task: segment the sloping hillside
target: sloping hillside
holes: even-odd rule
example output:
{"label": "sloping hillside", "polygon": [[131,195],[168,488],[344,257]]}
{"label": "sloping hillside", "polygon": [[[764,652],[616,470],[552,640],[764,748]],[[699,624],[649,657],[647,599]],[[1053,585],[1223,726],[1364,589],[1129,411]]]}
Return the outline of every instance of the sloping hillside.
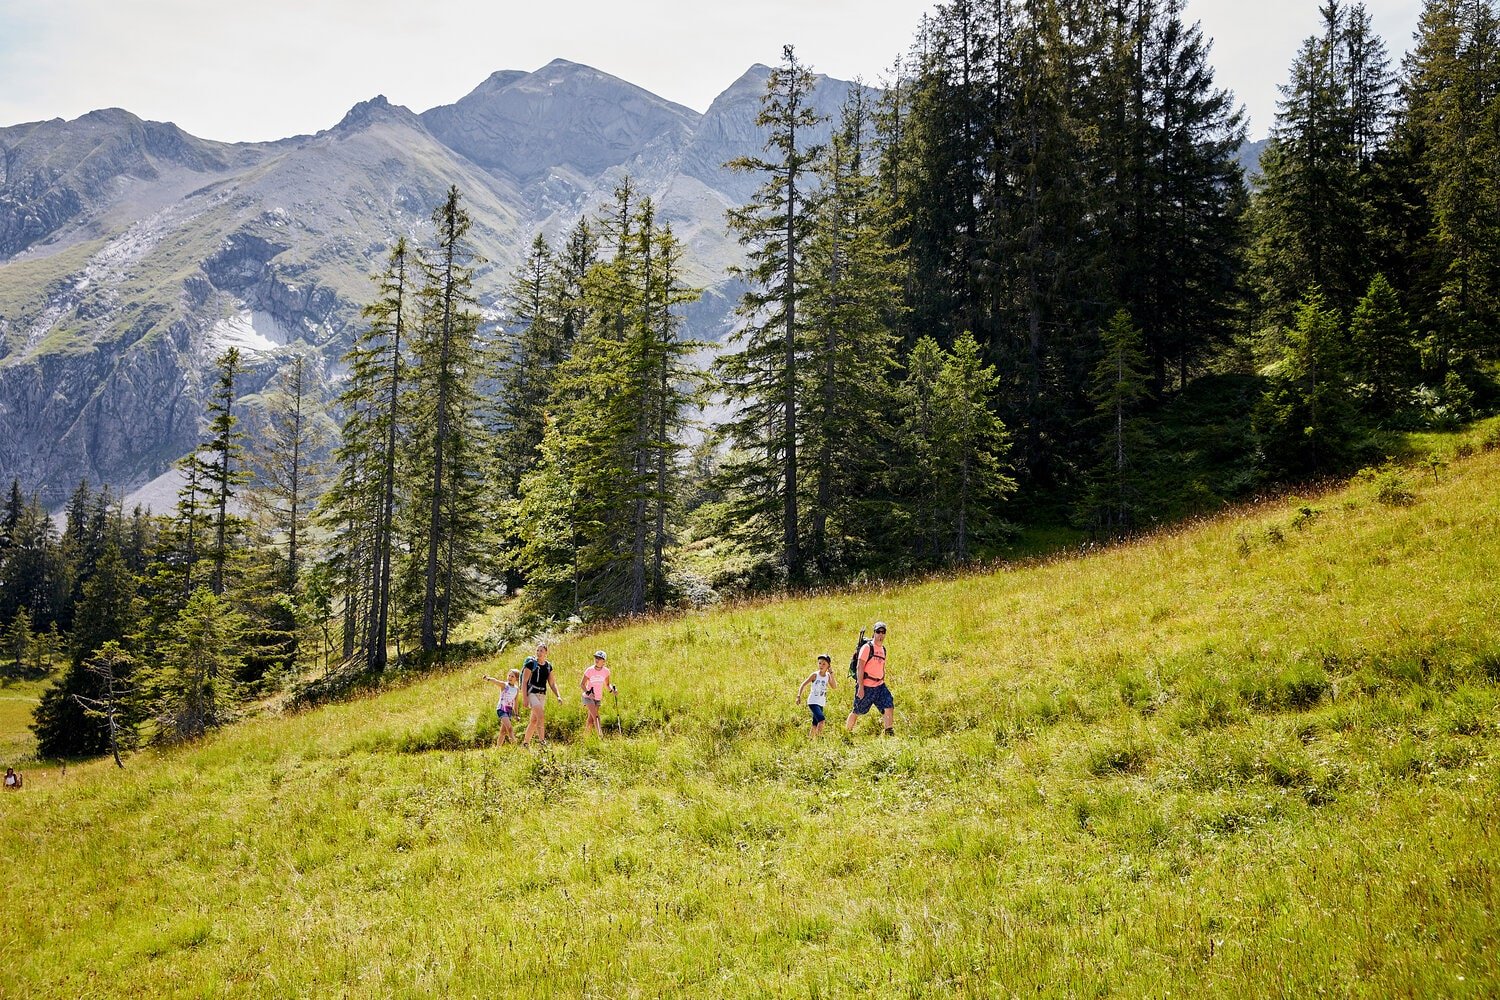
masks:
{"label": "sloping hillside", "polygon": [[[927,584],[756,605],[612,630],[554,644],[565,698],[546,751],[488,748],[494,691],[478,675],[520,662],[518,653],[349,705],[246,723],[192,749],[34,774],[25,792],[0,796],[0,834],[12,872],[0,913],[10,946],[0,970],[0,994],[704,996],[1494,995],[1500,988],[1500,727],[1500,451],[1486,451],[1403,485],[1416,493],[1408,505],[1381,502],[1376,483],[1261,509],[1093,555]],[[898,737],[809,740],[793,695],[821,649],[843,662],[859,626],[877,617],[889,622]],[[607,647],[621,692],[603,741],[581,739],[576,677],[595,646]]]}

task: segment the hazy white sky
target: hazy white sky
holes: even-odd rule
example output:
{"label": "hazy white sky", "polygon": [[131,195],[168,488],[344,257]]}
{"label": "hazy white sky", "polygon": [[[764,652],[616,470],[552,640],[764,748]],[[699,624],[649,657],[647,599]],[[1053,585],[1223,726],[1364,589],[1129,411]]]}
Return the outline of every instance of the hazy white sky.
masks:
{"label": "hazy white sky", "polygon": [[[816,70],[836,77],[875,80],[907,46],[931,0],[549,0],[472,2],[441,0],[0,0],[0,126],[55,117],[71,118],[100,107],[121,106],[144,118],[175,122],[193,134],[219,140],[267,140],[329,127],[353,104],[380,93],[417,111],[453,102],[497,69],[535,69],[557,57],[591,65],[700,111],[753,62],[774,63],[786,41]],[[1233,90],[1250,111],[1252,136],[1263,136],[1272,122],[1277,91],[1301,39],[1315,30],[1318,0],[1189,0],[1188,11],[1214,40],[1218,83]],[[1396,58],[1408,47],[1421,0],[1366,0]]]}

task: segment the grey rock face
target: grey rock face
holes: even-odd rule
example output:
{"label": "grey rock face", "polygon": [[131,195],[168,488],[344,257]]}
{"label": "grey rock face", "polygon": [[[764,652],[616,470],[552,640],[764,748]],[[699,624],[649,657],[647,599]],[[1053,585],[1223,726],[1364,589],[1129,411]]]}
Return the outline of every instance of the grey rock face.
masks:
{"label": "grey rock face", "polygon": [[0,258],[10,257],[54,233],[86,211],[102,207],[119,194],[119,180],[156,181],[163,166],[170,165],[201,173],[225,170],[232,156],[229,148],[189,136],[174,125],[144,121],[122,110],[111,109],[93,112],[73,122],[54,120],[0,129],[0,158],[5,166],[0,181]]}

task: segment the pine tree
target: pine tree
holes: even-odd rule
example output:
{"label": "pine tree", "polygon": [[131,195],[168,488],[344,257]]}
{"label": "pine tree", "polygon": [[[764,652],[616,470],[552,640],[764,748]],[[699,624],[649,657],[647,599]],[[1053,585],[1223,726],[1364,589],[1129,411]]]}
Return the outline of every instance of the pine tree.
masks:
{"label": "pine tree", "polygon": [[299,592],[300,571],[305,555],[308,523],[314,499],[321,493],[322,457],[330,441],[322,418],[321,375],[317,359],[299,351],[286,363],[264,396],[266,426],[254,449],[256,488],[248,495],[252,505],[261,512],[271,533],[285,539],[286,553],[280,588],[292,596]]}
{"label": "pine tree", "polygon": [[1466,354],[1493,357],[1500,353],[1500,261],[1500,51],[1492,0],[1426,0],[1414,44],[1405,61],[1403,82],[1404,114],[1399,129],[1414,179],[1413,185],[1426,210],[1422,221],[1428,228],[1419,245],[1407,252],[1428,263],[1415,291],[1414,307],[1439,335],[1439,376]]}
{"label": "pine tree", "polygon": [[1308,294],[1298,312],[1296,325],[1288,331],[1280,363],[1270,371],[1270,387],[1256,410],[1255,425],[1265,459],[1273,471],[1293,478],[1337,469],[1349,460],[1360,428],[1348,375],[1349,361],[1344,332],[1337,313],[1328,306],[1320,291],[1314,289]]}
{"label": "pine tree", "polygon": [[104,730],[106,747],[118,768],[124,768],[120,753],[136,748],[138,712],[135,687],[131,682],[137,664],[118,643],[112,641],[103,645],[83,666],[98,693],[96,697],[73,695],[88,719],[98,724]]}
{"label": "pine tree", "polygon": [[993,540],[1004,524],[995,514],[995,507],[1016,487],[1013,479],[1006,473],[1003,465],[1008,447],[1008,432],[994,411],[994,398],[999,382],[994,366],[984,364],[978,341],[966,332],[957,339],[939,374],[933,389],[934,432],[937,466],[945,472],[933,485],[933,501],[946,521],[947,553],[959,564],[971,559],[974,545]]}
{"label": "pine tree", "polygon": [[667,511],[675,494],[678,433],[694,377],[686,359],[696,345],[679,340],[680,307],[698,295],[681,284],[681,249],[669,228],[659,224],[651,199],[638,199],[628,179],[617,188],[614,203],[599,224],[612,248],[610,257],[593,265],[583,285],[589,319],[567,360],[559,367],[553,393],[560,439],[576,487],[572,500],[580,607],[574,610],[639,612],[664,602]]}
{"label": "pine tree", "polygon": [[506,495],[514,495],[523,475],[536,460],[555,369],[564,358],[563,304],[559,299],[557,261],[545,238],[539,232],[534,238],[529,251],[513,275],[508,295],[512,331],[499,344],[500,426],[497,435],[497,460]]}
{"label": "pine tree", "polygon": [[137,626],[137,614],[134,603],[136,583],[114,541],[110,540],[85,586],[78,605],[71,640],[71,663],[61,678],[44,693],[34,713],[33,730],[38,740],[39,752],[46,757],[91,755],[107,751],[112,736],[106,718],[93,711],[107,695],[99,674],[87,664],[104,645],[121,643]]}
{"label": "pine tree", "polygon": [[1317,285],[1331,308],[1343,314],[1352,309],[1367,282],[1366,269],[1373,254],[1373,223],[1368,188],[1369,144],[1378,133],[1388,112],[1380,80],[1389,74],[1379,51],[1369,42],[1362,4],[1354,9],[1358,27],[1351,30],[1351,14],[1335,0],[1322,0],[1323,34],[1306,39],[1291,69],[1291,81],[1283,86],[1277,121],[1261,163],[1262,175],[1253,215],[1255,234],[1252,263],[1265,321],[1275,327],[1289,324],[1307,287]]}
{"label": "pine tree", "polygon": [[427,654],[446,649],[451,628],[477,605],[483,586],[481,572],[487,563],[485,496],[482,472],[487,452],[476,387],[484,366],[479,341],[479,314],[473,290],[474,267],[481,261],[469,242],[470,218],[455,186],[434,213],[435,241],[424,261],[425,280],[418,297],[420,318],[413,340],[413,362],[406,406],[412,425],[409,478],[413,517],[411,528],[420,545],[412,554],[407,592],[416,600],[421,647]]}
{"label": "pine tree", "polygon": [[905,361],[906,373],[898,391],[901,425],[898,437],[898,461],[894,463],[898,500],[889,537],[908,540],[901,548],[920,567],[940,564],[947,548],[938,507],[933,503],[934,486],[946,471],[941,465],[942,451],[938,437],[937,386],[946,355],[935,339],[923,336],[912,348]]}
{"label": "pine tree", "polygon": [[69,580],[61,546],[51,517],[34,495],[24,503],[10,531],[11,540],[0,566],[0,621],[10,621],[23,608],[27,609],[34,629],[62,622],[68,592]]}
{"label": "pine tree", "polygon": [[523,476],[519,488],[519,499],[513,509],[513,518],[517,523],[514,533],[521,542],[511,557],[526,581],[526,597],[532,607],[542,610],[575,614],[582,610],[576,489],[556,419],[550,416],[545,419],[538,460]]}
{"label": "pine tree", "polygon": [[201,588],[195,590],[169,629],[162,651],[162,661],[146,670],[142,685],[156,724],[155,742],[170,743],[196,739],[231,719],[236,695],[234,680],[243,658],[241,639],[245,619],[210,590]]}
{"label": "pine tree", "polygon": [[805,321],[799,321],[797,310],[809,278],[802,256],[814,183],[808,175],[819,151],[807,142],[807,134],[821,119],[810,101],[815,82],[811,70],[797,60],[792,46],[784,46],[782,63],[771,72],[756,125],[769,130],[766,146],[774,158],[743,157],[728,164],[733,169],[760,175],[765,179],[748,204],[729,213],[730,224],[747,250],[748,265],[736,273],[749,284],[739,309],[749,323],[736,337],[742,349],[723,357],[717,369],[722,389],[740,406],[737,416],[726,424],[725,433],[749,459],[737,471],[747,480],[737,516],[743,523],[780,523],[780,565],[792,581],[802,579],[803,565],[799,521],[799,361],[805,349]]}
{"label": "pine tree", "polygon": [[1367,393],[1371,410],[1376,416],[1389,417],[1400,407],[1418,372],[1418,361],[1414,333],[1401,305],[1395,290],[1382,274],[1376,274],[1356,308],[1350,322],[1350,339],[1354,362],[1353,371]]}
{"label": "pine tree", "polygon": [[1119,310],[1101,332],[1102,355],[1093,372],[1090,394],[1101,430],[1097,461],[1079,511],[1084,524],[1109,536],[1138,528],[1146,505],[1143,469],[1150,447],[1150,439],[1140,410],[1148,395],[1148,361],[1144,348],[1144,337],[1127,312]]}
{"label": "pine tree", "polygon": [[391,627],[393,567],[398,547],[397,479],[404,466],[401,460],[404,413],[402,403],[408,375],[404,344],[409,342],[413,256],[405,237],[398,237],[389,251],[384,268],[375,278],[377,296],[362,312],[366,325],[344,357],[350,374],[336,404],[343,416],[340,442],[334,451],[335,475],[318,505],[318,519],[330,536],[325,565],[320,575],[342,599],[342,655],[347,659],[358,654],[372,673],[385,669]]}
{"label": "pine tree", "polygon": [[134,605],[138,582],[127,566],[117,545],[112,539],[107,544],[96,570],[85,585],[75,618],[75,625],[72,635],[72,663],[78,668],[107,642],[124,640],[137,623]]}
{"label": "pine tree", "polygon": [[8,673],[12,676],[20,676],[24,674],[27,659],[34,641],[31,618],[27,609],[23,607],[17,611],[5,636],[5,653],[13,663]]}
{"label": "pine tree", "polygon": [[231,507],[239,498],[240,488],[250,481],[252,475],[245,466],[243,432],[238,429],[239,419],[233,409],[237,391],[237,383],[243,373],[242,358],[237,348],[231,347],[216,359],[216,377],[213,391],[208,404],[209,438],[199,449],[209,457],[201,462],[201,474],[212,503],[211,514],[212,544],[208,557],[212,565],[210,587],[216,595],[223,594],[227,585],[226,574],[234,549],[241,543],[246,520]]}
{"label": "pine tree", "polygon": [[1115,283],[1115,298],[1143,328],[1154,390],[1159,393],[1167,386],[1167,372],[1175,368],[1179,388],[1185,387],[1192,367],[1230,334],[1240,252],[1243,181],[1236,157],[1246,135],[1241,114],[1227,91],[1217,89],[1200,27],[1184,22],[1184,0],[1114,0],[1116,19],[1110,30],[1112,42],[1099,85],[1103,105],[1114,113],[1108,115],[1099,159],[1114,222],[1107,253]]}
{"label": "pine tree", "polygon": [[824,578],[860,565],[880,552],[876,541],[891,491],[883,485],[893,403],[889,381],[895,367],[893,321],[901,314],[901,273],[886,206],[880,201],[875,177],[866,171],[866,147],[871,129],[863,88],[854,89],[838,126],[817,165],[822,194],[811,215],[805,261],[809,275],[805,304],[809,348],[803,370],[803,446],[808,518],[807,555]]}

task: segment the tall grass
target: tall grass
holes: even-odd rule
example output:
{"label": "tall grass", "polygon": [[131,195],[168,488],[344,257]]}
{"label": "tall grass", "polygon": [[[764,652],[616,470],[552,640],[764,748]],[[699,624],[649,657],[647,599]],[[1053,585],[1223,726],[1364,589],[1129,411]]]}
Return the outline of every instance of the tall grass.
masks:
{"label": "tall grass", "polygon": [[[966,578],[772,603],[636,624],[553,644],[567,705],[550,709],[548,750],[493,749],[492,663],[304,715],[253,720],[182,752],[136,754],[123,774],[102,763],[33,775],[25,793],[0,797],[0,835],[13,871],[0,916],[10,951],[0,970],[0,995],[833,996],[1493,995],[1499,990],[1500,582],[1500,453],[1481,452],[1413,485],[1414,503],[1389,507],[1364,486],[1278,505],[1083,557]],[[839,660],[873,618],[889,622],[898,737],[807,740],[795,688],[825,647]],[[596,645],[608,649],[621,700],[605,706],[605,740],[583,739],[575,681]],[[850,691],[845,682],[830,704],[833,730]]]}

